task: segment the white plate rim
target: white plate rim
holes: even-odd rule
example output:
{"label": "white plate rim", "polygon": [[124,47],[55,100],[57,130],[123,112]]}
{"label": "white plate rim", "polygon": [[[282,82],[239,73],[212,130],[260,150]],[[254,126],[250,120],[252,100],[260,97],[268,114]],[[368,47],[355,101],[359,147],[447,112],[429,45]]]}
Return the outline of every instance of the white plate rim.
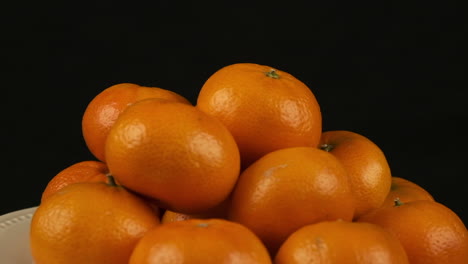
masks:
{"label": "white plate rim", "polygon": [[35,207],[31,207],[11,212],[5,214],[0,216],[0,233],[12,227],[25,221],[29,221],[32,217],[34,213],[37,208],[37,206],[33,206]]}
{"label": "white plate rim", "polygon": [[29,246],[29,229],[34,213],[38,207],[38,206],[31,207],[22,209],[5,214],[0,216],[0,262],[3,263],[29,264],[34,263],[32,258]]}

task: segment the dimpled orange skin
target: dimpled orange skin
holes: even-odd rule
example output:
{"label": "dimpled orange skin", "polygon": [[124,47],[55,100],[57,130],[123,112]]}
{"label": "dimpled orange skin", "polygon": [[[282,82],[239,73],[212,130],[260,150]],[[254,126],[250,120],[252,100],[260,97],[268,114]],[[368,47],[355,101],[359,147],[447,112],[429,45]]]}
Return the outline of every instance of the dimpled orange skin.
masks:
{"label": "dimpled orange skin", "polygon": [[181,263],[188,264],[197,264],[201,263],[208,264],[217,264],[221,263],[230,264],[267,264],[271,263],[271,259],[265,247],[258,238],[248,228],[236,223],[219,219],[208,219],[204,220],[196,219],[191,219],[184,221],[167,223],[159,226],[147,233],[138,243],[130,259],[129,264]]}
{"label": "dimpled orange skin", "polygon": [[73,264],[94,263],[127,264],[131,253],[138,240],[148,231],[160,224],[158,216],[146,202],[119,186],[110,186],[105,183],[74,183],[63,188],[40,204],[33,216],[30,227],[30,244],[31,252],[35,264]]}
{"label": "dimpled orange skin", "polygon": [[390,191],[387,197],[382,206],[387,206],[391,207],[395,205],[395,201],[397,198],[403,203],[411,201],[420,200],[425,200],[434,201],[433,196],[426,190],[419,185],[409,180],[399,177],[392,177],[392,183]]}
{"label": "dimpled orange skin", "polygon": [[406,251],[411,264],[438,264],[442,263],[459,264],[464,264],[468,263],[468,232],[463,222],[453,211],[442,204],[434,201],[418,200],[391,207],[383,207],[375,209],[359,218],[357,221],[374,223],[395,234],[401,242]]}
{"label": "dimpled orange skin", "polygon": [[226,199],[233,188],[238,177],[240,169],[240,161],[239,152],[235,140],[223,124],[214,118],[202,112],[193,106],[159,99],[146,99],[129,106],[120,116],[110,131],[106,144],[106,154],[107,164],[112,175],[123,185],[132,190],[155,200],[163,208],[189,214],[202,212],[214,207]]}
{"label": "dimpled orange skin", "polygon": [[274,264],[303,264],[307,263],[322,264],[373,264],[377,263],[382,264],[405,264],[409,263],[406,253],[399,240],[393,234],[374,224],[342,221],[324,221],[319,223],[308,225],[294,232],[282,245],[275,258]]}
{"label": "dimpled orange skin", "polygon": [[86,107],[82,120],[82,131],[85,142],[91,153],[99,160],[105,162],[105,141],[110,129],[122,111],[129,105],[137,101],[148,98],[158,98],[190,104],[189,101],[180,95],[172,91],[156,87],[146,87],[131,83],[120,83],[111,86],[105,89],[95,96]]}
{"label": "dimpled orange skin", "polygon": [[241,173],[237,184],[233,192],[231,205],[228,214],[228,219],[245,225],[260,237],[271,253],[274,254],[281,244],[292,232],[305,225],[321,221],[341,219],[352,220],[355,207],[346,172],[337,159],[329,153],[312,147],[296,147],[277,150],[262,157]]}
{"label": "dimpled orange skin", "polygon": [[356,208],[355,217],[358,217],[368,211],[381,206],[389,193],[391,184],[391,170],[383,151],[374,143],[369,139],[364,136],[354,132],[348,131],[336,130],[334,131],[327,131],[323,133],[320,143],[321,148],[332,148],[328,151],[338,158],[348,172],[352,188],[356,202]]}
{"label": "dimpled orange skin", "polygon": [[241,154],[243,169],[265,154],[275,150],[288,147],[303,146],[317,147],[322,129],[322,118],[319,105],[313,93],[304,83],[288,73],[268,66],[250,63],[237,63],[222,68],[210,76],[202,87],[198,95],[196,107],[222,121],[229,129],[237,141]]}
{"label": "dimpled orange skin", "polygon": [[98,161],[89,160],[76,163],[64,169],[54,176],[48,183],[42,194],[41,198],[41,202],[43,201],[56,192],[61,189],[68,185],[79,182],[107,182],[107,177],[108,169],[106,164],[102,162]]}

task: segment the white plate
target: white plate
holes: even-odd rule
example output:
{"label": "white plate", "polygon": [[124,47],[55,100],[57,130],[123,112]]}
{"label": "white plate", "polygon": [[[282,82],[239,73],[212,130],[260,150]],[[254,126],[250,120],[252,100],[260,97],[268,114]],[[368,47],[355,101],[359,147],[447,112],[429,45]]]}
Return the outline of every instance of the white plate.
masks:
{"label": "white plate", "polygon": [[29,246],[29,229],[32,216],[37,207],[32,207],[12,212],[1,216],[0,217],[0,263],[5,264],[29,264],[33,263]]}

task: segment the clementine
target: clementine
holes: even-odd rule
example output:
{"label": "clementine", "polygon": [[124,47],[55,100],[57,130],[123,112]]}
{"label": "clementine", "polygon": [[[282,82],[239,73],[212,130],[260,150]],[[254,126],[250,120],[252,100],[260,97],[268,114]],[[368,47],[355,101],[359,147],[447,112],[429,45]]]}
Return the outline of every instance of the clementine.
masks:
{"label": "clementine", "polygon": [[314,147],[295,147],[273,151],[259,159],[241,173],[236,186],[233,191],[231,205],[228,211],[228,219],[243,224],[257,234],[273,255],[285,239],[292,233],[302,226],[326,220],[334,220],[339,219],[352,220],[355,207],[346,171],[338,160],[331,154]]}
{"label": "clementine", "polygon": [[106,164],[102,162],[98,161],[89,160],[75,163],[67,167],[54,176],[48,183],[43,192],[41,198],[41,202],[64,187],[71,184],[79,182],[107,182],[108,169]]}
{"label": "clementine", "polygon": [[406,202],[418,200],[427,200],[434,201],[433,196],[425,189],[416,183],[404,178],[398,177],[392,177],[392,182],[390,191],[385,200],[382,206],[394,206],[396,198],[400,200],[399,201],[404,203]]}
{"label": "clementine", "polygon": [[352,189],[356,202],[356,207],[355,218],[370,210],[381,206],[389,193],[391,184],[391,174],[390,167],[382,150],[376,144],[366,137],[355,132],[339,130],[323,132],[320,143],[320,148],[334,155],[341,162],[348,173]]}
{"label": "clementine", "polygon": [[190,220],[167,223],[160,225],[147,233],[136,245],[130,259],[129,264],[181,263],[188,264],[209,263],[244,264],[264,264],[271,263],[271,259],[265,247],[258,238],[247,228],[237,223],[232,222],[220,219],[188,219]]}
{"label": "clementine", "polygon": [[196,107],[220,120],[230,130],[237,142],[240,150],[243,169],[254,161],[269,152],[288,147],[305,146],[314,147],[318,145],[322,128],[322,118],[319,105],[311,89],[291,74],[268,66],[251,63],[237,63],[223,67],[210,76],[203,85],[198,95]]}
{"label": "clementine", "polygon": [[296,231],[290,235],[280,248],[274,262],[276,264],[304,264],[308,263],[325,264],[340,264],[344,263],[351,264],[408,264],[408,258],[404,249],[397,237],[379,226],[374,224],[342,221],[325,221],[305,226]]}
{"label": "clementine", "polygon": [[121,184],[132,190],[155,200],[163,208],[182,213],[198,213],[211,209],[227,199],[237,180],[240,169],[240,160],[239,151],[235,141],[231,134],[221,122],[199,110],[191,105],[159,99],[145,99],[131,105],[122,113],[111,129],[106,142],[106,160],[110,171]]}
{"label": "clementine", "polygon": [[398,199],[393,207],[383,207],[375,209],[362,216],[357,220],[360,222],[367,222],[376,224],[395,234],[401,242],[407,254],[411,264],[438,264],[442,263],[459,264],[464,264],[468,263],[468,232],[464,224],[455,212],[442,204],[434,201],[424,200],[420,200],[401,203]]}
{"label": "clementine", "polygon": [[212,218],[223,219],[227,219],[227,215],[228,205],[229,200],[228,199],[215,207],[203,212],[196,214],[186,214],[169,210],[165,210],[165,211],[162,215],[161,219],[161,223],[167,223],[177,221],[182,221],[195,218],[196,219],[208,219]]}
{"label": "clementine", "polygon": [[122,111],[129,105],[137,101],[147,98],[161,98],[182,103],[191,104],[188,100],[182,96],[172,91],[156,87],[146,87],[131,83],[120,83],[111,86],[105,89],[98,94],[90,101],[85,110],[82,120],[82,133],[86,144],[92,154],[98,159],[105,162],[105,154],[104,147],[105,141],[110,129]]}
{"label": "clementine", "polygon": [[159,218],[148,204],[113,181],[107,183],[75,183],[62,188],[39,205],[32,218],[30,226],[30,248],[33,259],[36,264],[69,264],[98,263],[127,264],[134,247],[140,238],[148,231],[159,225]]}

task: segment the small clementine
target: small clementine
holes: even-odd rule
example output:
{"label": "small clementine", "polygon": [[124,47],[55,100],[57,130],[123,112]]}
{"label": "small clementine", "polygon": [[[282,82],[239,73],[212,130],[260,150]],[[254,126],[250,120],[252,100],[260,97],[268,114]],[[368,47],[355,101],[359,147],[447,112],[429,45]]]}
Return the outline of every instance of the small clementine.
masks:
{"label": "small clementine", "polygon": [[64,187],[71,184],[79,182],[106,182],[107,180],[108,169],[106,164],[102,162],[98,161],[89,160],[75,163],[67,167],[54,176],[48,183],[42,194],[41,198],[41,202]]}
{"label": "small clementine", "polygon": [[339,130],[327,131],[322,134],[320,144],[320,148],[334,155],[343,165],[347,171],[349,176],[352,189],[356,202],[356,208],[355,217],[358,217],[369,210],[380,207],[389,193],[391,184],[391,174],[390,167],[382,150],[376,144],[366,137],[355,132]]}
{"label": "small clementine", "polygon": [[434,201],[433,197],[427,190],[423,188],[419,185],[407,179],[399,177],[392,177],[392,182],[390,191],[385,200],[382,206],[390,206],[390,207],[395,205],[395,200],[399,198],[399,201],[405,203],[410,201],[421,200],[427,200]]}
{"label": "small clementine", "polygon": [[373,223],[381,226],[385,229],[395,234],[401,242],[407,254],[411,264],[438,264],[442,263],[459,264],[464,264],[468,263],[468,232],[464,224],[457,214],[447,207],[440,203],[434,201],[424,200],[419,200],[402,203],[398,199],[393,207],[383,207],[375,209],[360,217],[357,221]]}
{"label": "small clementine", "polygon": [[120,83],[111,86],[105,89],[98,94],[90,101],[85,110],[82,120],[82,131],[85,142],[91,153],[98,159],[105,162],[104,144],[110,129],[122,111],[129,105],[137,101],[147,98],[160,98],[178,102],[190,104],[188,100],[182,96],[172,91],[156,87],[146,87],[131,83]]}
{"label": "small clementine", "polygon": [[161,223],[167,223],[177,221],[182,221],[195,218],[196,219],[207,219],[212,218],[223,219],[227,219],[227,213],[229,202],[229,198],[215,207],[203,212],[196,214],[186,214],[173,211],[169,210],[165,210],[161,218]]}

